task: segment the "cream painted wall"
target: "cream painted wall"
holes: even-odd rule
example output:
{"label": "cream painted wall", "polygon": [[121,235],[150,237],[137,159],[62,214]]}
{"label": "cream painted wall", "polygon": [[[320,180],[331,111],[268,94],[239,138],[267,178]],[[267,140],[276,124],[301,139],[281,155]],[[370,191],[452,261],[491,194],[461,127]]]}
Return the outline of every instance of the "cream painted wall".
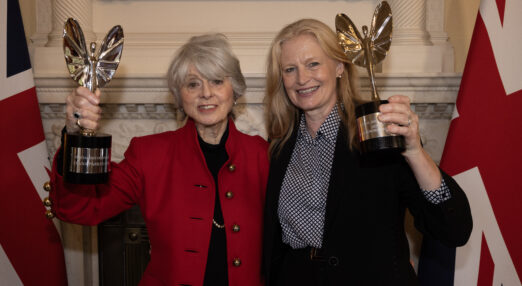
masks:
{"label": "cream painted wall", "polygon": [[[455,72],[462,72],[464,67],[465,62],[479,5],[480,0],[445,0],[445,30],[449,36],[449,40],[454,47],[455,55]],[[25,29],[26,37],[30,44],[30,38],[36,31],[36,0],[19,0]],[[122,3],[122,5],[130,5],[127,3]],[[209,27],[209,31],[214,28]]]}
{"label": "cream painted wall", "polygon": [[471,39],[476,18],[479,6],[480,0],[445,0],[445,29],[448,35],[450,41],[454,48],[455,54],[455,72],[462,72],[464,67]]}
{"label": "cream painted wall", "polygon": [[36,1],[38,0],[19,0],[20,7],[23,20],[24,24],[25,35],[28,42],[29,45],[30,43],[30,38],[36,31]]}

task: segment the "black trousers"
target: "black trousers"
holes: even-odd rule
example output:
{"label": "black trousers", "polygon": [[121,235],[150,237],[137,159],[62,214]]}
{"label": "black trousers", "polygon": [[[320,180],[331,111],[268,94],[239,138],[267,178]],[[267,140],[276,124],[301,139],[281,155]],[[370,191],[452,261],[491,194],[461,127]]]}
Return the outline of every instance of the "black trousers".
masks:
{"label": "black trousers", "polygon": [[[313,248],[308,247],[303,249],[291,249],[289,246],[282,258],[281,264],[276,277],[274,277],[274,285],[279,286],[330,286],[327,275],[327,271],[331,264],[336,262],[330,258],[322,257],[320,255],[320,251],[314,252]],[[318,256],[311,255],[312,253]]]}

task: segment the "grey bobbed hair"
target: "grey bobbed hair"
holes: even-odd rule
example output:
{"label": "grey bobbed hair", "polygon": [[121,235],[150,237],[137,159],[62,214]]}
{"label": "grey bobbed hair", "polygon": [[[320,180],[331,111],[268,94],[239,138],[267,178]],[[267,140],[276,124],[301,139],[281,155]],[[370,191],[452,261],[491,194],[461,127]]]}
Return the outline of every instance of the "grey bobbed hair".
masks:
{"label": "grey bobbed hair", "polygon": [[192,64],[202,76],[209,80],[222,79],[226,77],[230,77],[235,99],[236,100],[245,93],[246,85],[244,77],[241,71],[239,61],[232,51],[226,37],[222,34],[206,34],[192,37],[187,43],[180,47],[171,63],[167,74],[168,86],[174,95],[176,107],[182,107],[180,93],[188,73]]}

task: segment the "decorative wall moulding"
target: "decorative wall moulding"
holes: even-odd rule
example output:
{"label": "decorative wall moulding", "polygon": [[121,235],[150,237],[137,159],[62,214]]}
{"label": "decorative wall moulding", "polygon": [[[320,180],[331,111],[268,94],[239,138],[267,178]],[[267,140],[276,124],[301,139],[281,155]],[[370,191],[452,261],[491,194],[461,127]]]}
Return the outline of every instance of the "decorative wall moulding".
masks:
{"label": "decorative wall moulding", "polygon": [[[454,103],[460,84],[461,75],[455,73],[451,74],[431,73],[413,75],[409,74],[376,74],[376,81],[383,99],[395,94],[402,94],[410,97],[413,103]],[[136,104],[169,104],[173,102],[172,96],[167,87],[167,82],[165,76],[151,77],[122,77],[117,74],[109,86],[102,90],[102,103],[109,104],[121,104],[125,103]],[[63,77],[45,77],[41,76],[35,78],[39,102],[43,104],[64,103],[65,98],[75,86],[69,78]],[[246,73],[247,92],[245,96],[239,99],[239,103],[263,103],[265,79],[264,74],[256,73],[252,74]],[[368,77],[364,73],[358,72],[361,76],[360,89],[361,95],[365,96],[369,94],[370,87]]]}

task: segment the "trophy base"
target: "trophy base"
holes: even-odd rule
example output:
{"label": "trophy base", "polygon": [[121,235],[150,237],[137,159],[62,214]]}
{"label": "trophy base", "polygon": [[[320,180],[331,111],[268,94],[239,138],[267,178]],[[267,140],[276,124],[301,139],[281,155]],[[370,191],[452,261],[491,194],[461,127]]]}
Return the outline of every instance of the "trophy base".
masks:
{"label": "trophy base", "polygon": [[400,136],[386,136],[382,137],[370,139],[360,142],[361,152],[363,153],[367,153],[383,151],[388,151],[386,150],[392,151],[403,152],[405,149],[404,137]]}
{"label": "trophy base", "polygon": [[109,173],[95,174],[75,173],[71,172],[67,173],[66,171],[66,175],[64,177],[65,182],[73,184],[102,184],[107,182],[109,178]]}
{"label": "trophy base", "polygon": [[98,133],[92,136],[87,136],[77,133],[66,133],[64,139],[64,152],[63,173],[65,182],[76,184],[96,184],[108,182],[109,177],[109,169],[111,150],[111,145],[112,137],[107,134],[102,134]]}
{"label": "trophy base", "polygon": [[380,105],[388,103],[387,99],[386,100],[374,101],[363,104],[356,107],[356,115],[359,134],[359,140],[361,149],[361,153],[372,153],[381,151],[394,152],[394,151],[401,152],[405,150],[405,142],[403,136],[391,134],[386,131],[386,125],[378,120],[379,110]]}

